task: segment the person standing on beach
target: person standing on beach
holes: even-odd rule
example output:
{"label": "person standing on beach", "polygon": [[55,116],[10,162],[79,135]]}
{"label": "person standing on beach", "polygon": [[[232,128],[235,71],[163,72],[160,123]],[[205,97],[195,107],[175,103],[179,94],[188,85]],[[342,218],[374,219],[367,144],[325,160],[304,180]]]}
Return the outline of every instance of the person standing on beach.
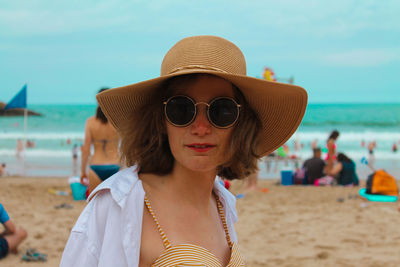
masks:
{"label": "person standing on beach", "polygon": [[153,266],[157,267],[188,266],[221,266],[237,267],[245,265],[239,249],[234,224],[237,220],[235,198],[219,181],[218,177],[230,180],[241,179],[257,170],[258,159],[274,150],[286,142],[299,126],[307,105],[307,92],[301,87],[262,80],[247,76],[245,59],[239,48],[228,40],[215,36],[193,36],[181,40],[168,51],[162,63],[160,77],[99,93],[97,99],[104,113],[120,134],[122,161],[127,167],[97,187],[89,197],[89,202],[73,228],[63,254],[60,266],[120,266]]}
{"label": "person standing on beach", "polygon": [[72,150],[73,167],[73,176],[76,176],[78,171],[78,156],[79,148],[77,144],[74,144]]}
{"label": "person standing on beach", "polygon": [[258,185],[258,181],[259,171],[257,170],[249,175],[246,179],[247,180],[247,184],[244,190],[246,192],[255,191],[259,189]]}
{"label": "person standing on beach", "polygon": [[17,253],[18,247],[27,236],[26,230],[22,228],[17,228],[14,223],[10,219],[8,214],[0,202],[0,223],[4,225],[5,230],[0,234],[0,259],[6,257],[9,252]]}
{"label": "person standing on beach", "polygon": [[16,145],[16,158],[18,159],[22,159],[24,156],[24,145],[21,139],[18,139]]}
{"label": "person standing on beach", "polygon": [[391,149],[393,153],[396,153],[398,149],[397,146],[398,145],[394,142]]}
{"label": "person standing on beach", "polygon": [[337,153],[337,147],[336,143],[337,139],[339,136],[339,131],[335,130],[331,132],[327,141],[327,154],[325,159],[327,163],[326,170],[328,172],[333,168],[336,161]]}
{"label": "person standing on beach", "polygon": [[0,177],[3,176],[7,175],[6,167],[6,163],[2,163],[0,166]]}
{"label": "person standing on beach", "polygon": [[[120,167],[119,152],[119,145],[120,139],[115,129],[104,114],[98,105],[96,112],[96,116],[92,116],[86,121],[84,142],[81,149],[82,150],[81,161],[81,183],[85,183],[83,178],[88,178],[89,182],[88,187],[89,193],[93,191],[100,183],[119,171]],[[90,153],[92,144],[94,147],[94,152],[92,156]],[[87,174],[87,165],[89,161],[90,156],[90,165],[89,171]],[[101,88],[98,93],[108,90],[106,88]]]}
{"label": "person standing on beach", "polygon": [[372,141],[367,144],[368,153],[368,159],[367,161],[369,166],[373,169],[374,169],[375,159],[374,151],[376,147],[376,141]]}

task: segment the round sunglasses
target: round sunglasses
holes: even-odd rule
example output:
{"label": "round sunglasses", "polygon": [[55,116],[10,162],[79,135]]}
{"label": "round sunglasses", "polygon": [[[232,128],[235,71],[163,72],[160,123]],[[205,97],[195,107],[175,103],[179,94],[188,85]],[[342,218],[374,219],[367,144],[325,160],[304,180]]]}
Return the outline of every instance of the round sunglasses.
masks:
{"label": "round sunglasses", "polygon": [[209,103],[201,102],[196,103],[194,100],[187,96],[181,95],[170,97],[167,101],[163,102],[165,115],[168,121],[173,125],[179,127],[186,127],[194,121],[198,111],[196,105],[203,104],[207,106],[207,117],[210,123],[217,128],[228,128],[234,125],[238,119],[239,115],[240,105],[233,99],[229,97],[219,97],[212,100]]}

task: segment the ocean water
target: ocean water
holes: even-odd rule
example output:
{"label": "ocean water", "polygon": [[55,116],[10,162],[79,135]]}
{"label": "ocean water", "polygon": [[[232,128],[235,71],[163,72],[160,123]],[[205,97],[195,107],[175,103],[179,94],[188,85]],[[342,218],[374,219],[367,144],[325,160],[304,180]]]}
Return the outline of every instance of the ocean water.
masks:
{"label": "ocean water", "polygon": [[[328,135],[332,130],[337,129],[340,133],[337,143],[338,151],[345,153],[355,161],[361,170],[368,171],[368,167],[362,166],[361,159],[368,156],[366,145],[374,140],[378,145],[374,153],[376,160],[375,167],[388,169],[400,178],[400,150],[394,153],[391,148],[395,143],[400,149],[400,104],[309,104],[304,118],[298,130],[287,143],[290,149],[290,154],[294,154],[301,159],[305,159],[311,155],[310,142],[318,140],[318,145],[324,148]],[[34,141],[36,147],[26,149],[23,159],[16,159],[16,140],[24,138],[24,117],[0,117],[0,163],[5,162],[9,173],[17,175],[22,174],[30,176],[69,176],[73,174],[72,148],[74,144],[81,145],[83,141],[85,120],[95,114],[96,105],[29,105],[30,109],[44,115],[40,117],[29,117],[27,127],[26,139]],[[260,163],[261,177],[277,177],[276,173],[267,173],[264,164]],[[302,148],[296,149],[295,143],[301,144]],[[366,146],[361,146],[363,141]],[[283,166],[279,166],[278,171]]]}

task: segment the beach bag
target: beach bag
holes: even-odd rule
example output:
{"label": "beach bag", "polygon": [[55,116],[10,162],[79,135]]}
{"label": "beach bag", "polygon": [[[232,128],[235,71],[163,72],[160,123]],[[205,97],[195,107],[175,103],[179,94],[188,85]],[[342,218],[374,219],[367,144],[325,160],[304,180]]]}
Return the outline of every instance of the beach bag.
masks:
{"label": "beach bag", "polygon": [[383,170],[377,170],[376,172],[368,176],[367,183],[366,193],[369,194],[375,194],[393,196],[397,196],[398,194],[398,189],[396,181],[396,179],[392,176]]}

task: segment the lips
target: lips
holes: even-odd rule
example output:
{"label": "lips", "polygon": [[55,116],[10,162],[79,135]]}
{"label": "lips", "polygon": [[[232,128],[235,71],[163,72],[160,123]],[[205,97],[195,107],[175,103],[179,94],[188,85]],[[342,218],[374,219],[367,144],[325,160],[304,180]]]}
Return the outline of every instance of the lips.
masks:
{"label": "lips", "polygon": [[188,147],[188,148],[197,152],[206,152],[216,147],[216,145],[208,143],[192,143],[194,144],[189,144],[185,146]]}

